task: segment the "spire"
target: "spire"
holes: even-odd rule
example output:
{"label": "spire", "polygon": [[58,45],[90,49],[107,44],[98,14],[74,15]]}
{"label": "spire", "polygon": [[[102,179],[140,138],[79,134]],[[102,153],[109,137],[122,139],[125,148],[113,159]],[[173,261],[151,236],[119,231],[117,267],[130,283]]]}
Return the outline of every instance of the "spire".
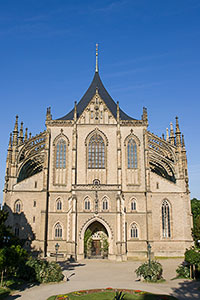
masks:
{"label": "spire", "polygon": [[120,116],[119,105],[119,101],[117,101],[117,122],[121,121],[120,120]]}
{"label": "spire", "polygon": [[51,107],[49,107],[47,108],[46,117],[46,121],[48,121],[52,120],[51,109]]}
{"label": "spire", "polygon": [[163,132],[162,135],[162,139],[165,140],[165,137]]}
{"label": "spire", "polygon": [[21,122],[21,124],[19,136],[19,144],[20,146],[23,142],[23,122]]}
{"label": "spire", "polygon": [[75,101],[74,104],[74,122],[78,121],[77,120],[77,101]]}
{"label": "spire", "polygon": [[173,127],[172,121],[170,124],[170,143],[173,145],[175,145],[175,139]]}
{"label": "spire", "polygon": [[179,126],[178,118],[176,115],[176,145],[179,146],[181,145],[181,134]]}
{"label": "spire", "polygon": [[96,44],[96,67],[95,72],[98,72],[98,44]]}
{"label": "spire", "polygon": [[142,120],[146,122],[148,122],[147,108],[145,107],[143,107],[143,111]]}
{"label": "spire", "polygon": [[29,139],[33,138],[32,137],[31,131],[29,134]]}
{"label": "spire", "polygon": [[12,150],[12,133],[10,133],[9,143],[8,150]]}
{"label": "spire", "polygon": [[166,141],[169,142],[169,131],[167,127],[166,130]]}
{"label": "spire", "polygon": [[26,128],[25,131],[24,141],[25,143],[28,139],[28,128]]}
{"label": "spire", "polygon": [[185,149],[185,145],[184,136],[182,133],[182,148]]}
{"label": "spire", "polygon": [[16,115],[16,119],[14,128],[13,133],[13,146],[17,146],[18,142],[18,115]]}

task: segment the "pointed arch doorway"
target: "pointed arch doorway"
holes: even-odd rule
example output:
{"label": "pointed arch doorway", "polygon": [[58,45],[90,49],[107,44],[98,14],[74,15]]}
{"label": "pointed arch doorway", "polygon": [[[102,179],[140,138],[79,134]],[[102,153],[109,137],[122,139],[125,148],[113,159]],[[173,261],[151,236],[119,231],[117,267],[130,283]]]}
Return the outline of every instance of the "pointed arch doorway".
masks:
{"label": "pointed arch doorway", "polygon": [[84,254],[85,258],[107,258],[108,256],[108,250],[109,246],[108,239],[108,233],[104,225],[97,221],[95,221],[89,225],[85,231],[84,238]]}

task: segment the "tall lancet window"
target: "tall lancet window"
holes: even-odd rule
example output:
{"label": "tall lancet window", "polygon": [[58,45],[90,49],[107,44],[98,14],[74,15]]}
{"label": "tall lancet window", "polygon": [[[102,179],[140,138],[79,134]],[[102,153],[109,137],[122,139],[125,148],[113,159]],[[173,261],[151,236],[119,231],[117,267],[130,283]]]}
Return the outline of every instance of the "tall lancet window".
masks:
{"label": "tall lancet window", "polygon": [[128,142],[127,150],[128,164],[128,168],[131,169],[136,169],[137,167],[137,147],[135,141],[131,138]]}
{"label": "tall lancet window", "polygon": [[56,168],[59,169],[65,169],[66,167],[66,142],[62,139],[60,139],[57,144],[56,147]]}
{"label": "tall lancet window", "polygon": [[89,143],[88,154],[88,168],[93,169],[101,169],[105,168],[105,146],[103,138],[99,135],[98,134],[94,134],[90,139]]}
{"label": "tall lancet window", "polygon": [[170,209],[169,204],[165,199],[162,204],[162,234],[163,238],[169,238],[171,237],[171,233],[170,218]]}

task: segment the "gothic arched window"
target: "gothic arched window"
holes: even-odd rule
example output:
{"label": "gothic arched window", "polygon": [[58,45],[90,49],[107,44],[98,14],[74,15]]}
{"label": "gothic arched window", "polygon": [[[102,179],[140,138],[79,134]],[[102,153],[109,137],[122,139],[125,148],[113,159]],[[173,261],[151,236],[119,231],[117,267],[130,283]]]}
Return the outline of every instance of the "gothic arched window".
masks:
{"label": "gothic arched window", "polygon": [[136,211],[136,206],[137,208],[136,203],[136,202],[137,201],[133,200],[131,202],[131,211]]}
{"label": "gothic arched window", "polygon": [[165,238],[170,238],[171,236],[170,219],[170,208],[169,204],[167,200],[164,200],[162,203],[162,237]]}
{"label": "gothic arched window", "polygon": [[127,152],[128,164],[128,168],[131,169],[136,169],[137,167],[137,147],[136,143],[132,137],[131,139],[129,139],[127,147]]}
{"label": "gothic arched window", "polygon": [[56,210],[62,210],[62,202],[59,198],[56,202]]}
{"label": "gothic arched window", "polygon": [[87,197],[84,202],[84,209],[86,210],[90,210],[91,207],[90,202],[90,201]]}
{"label": "gothic arched window", "polygon": [[132,224],[131,228],[130,233],[131,238],[138,238],[138,229],[136,224],[134,224],[136,223]]}
{"label": "gothic arched window", "polygon": [[63,139],[59,139],[58,143],[57,141],[56,150],[56,168],[59,169],[65,169],[66,167],[66,143]]}
{"label": "gothic arched window", "polygon": [[14,228],[14,232],[15,236],[19,237],[19,233],[20,229],[19,231],[19,225],[17,223]]}
{"label": "gothic arched window", "polygon": [[15,211],[16,213],[20,213],[22,211],[22,207],[20,199],[19,201],[18,199],[15,203]]}
{"label": "gothic arched window", "polygon": [[90,139],[89,141],[88,150],[88,168],[93,169],[101,169],[105,168],[105,146],[103,138],[98,134],[94,134]]}
{"label": "gothic arched window", "polygon": [[62,238],[62,225],[61,227],[60,223],[58,223],[56,224],[54,230],[55,228],[55,238]]}
{"label": "gothic arched window", "polygon": [[105,198],[102,203],[102,209],[104,210],[108,210],[108,200]]}

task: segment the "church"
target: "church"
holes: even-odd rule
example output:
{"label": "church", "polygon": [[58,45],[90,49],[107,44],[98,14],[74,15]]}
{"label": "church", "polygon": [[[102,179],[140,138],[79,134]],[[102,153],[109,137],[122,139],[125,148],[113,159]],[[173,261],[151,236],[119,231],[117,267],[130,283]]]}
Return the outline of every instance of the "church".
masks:
{"label": "church", "polygon": [[46,120],[46,130],[34,136],[28,133],[28,129],[23,130],[23,121],[19,127],[17,115],[14,129],[10,136],[7,156],[3,204],[5,209],[9,211],[8,225],[12,227],[14,234],[25,241],[26,246],[40,253],[42,257],[50,257],[55,255],[55,246],[57,246],[58,256],[63,259],[73,258],[77,260],[87,258],[106,258],[112,260],[123,261],[129,259],[139,259],[147,257],[150,248],[153,256],[172,257],[183,256],[186,248],[190,247],[192,243],[191,231],[192,223],[186,152],[184,138],[180,130],[178,118],[176,116],[175,127],[171,122],[169,132],[167,128],[166,136],[159,137],[148,130],[148,118],[147,109],[143,108],[142,118],[136,119],[126,114],[112,98],[103,84],[98,69],[98,51],[96,51],[96,66],[93,79],[88,89],[78,103],[75,102],[71,111],[57,119],[52,118],[51,109],[47,107]]}

